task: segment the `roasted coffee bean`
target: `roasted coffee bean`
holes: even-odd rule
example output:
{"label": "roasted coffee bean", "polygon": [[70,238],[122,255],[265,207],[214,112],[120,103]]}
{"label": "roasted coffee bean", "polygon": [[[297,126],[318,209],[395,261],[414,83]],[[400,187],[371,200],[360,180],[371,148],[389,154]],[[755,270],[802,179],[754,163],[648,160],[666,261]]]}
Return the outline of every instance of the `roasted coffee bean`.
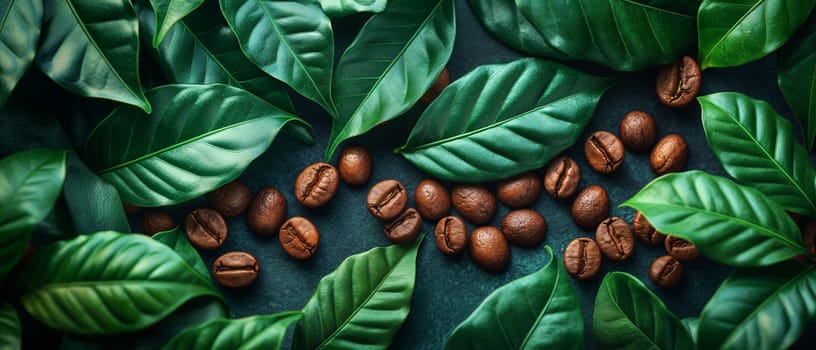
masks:
{"label": "roasted coffee bean", "polygon": [[149,211],[144,213],[140,221],[142,230],[143,233],[151,236],[159,232],[167,231],[176,228],[176,223],[172,217],[166,213],[158,211]]}
{"label": "roasted coffee bean", "polygon": [[486,186],[479,184],[460,184],[454,186],[451,193],[453,206],[460,215],[474,224],[480,225],[485,224],[493,218],[497,209],[496,201],[493,195]]}
{"label": "roasted coffee bean", "polygon": [[285,197],[282,192],[275,188],[270,187],[260,190],[252,201],[247,214],[247,220],[248,228],[254,233],[261,236],[272,236],[278,234],[280,228],[286,218],[287,210],[287,202]]}
{"label": "roasted coffee bean", "polygon": [[564,254],[564,266],[567,272],[575,278],[579,280],[588,280],[594,277],[600,271],[601,265],[601,252],[595,241],[589,238],[583,237],[579,237],[570,242],[566,248]]}
{"label": "roasted coffee bean", "polygon": [[123,203],[123,207],[125,212],[127,216],[132,216],[134,215],[139,211],[141,207],[132,205],[125,203]]}
{"label": "roasted coffee bean", "polygon": [[695,245],[684,239],[672,236],[667,236],[664,243],[665,248],[668,253],[675,258],[682,261],[687,261],[694,260],[700,257],[700,254]]}
{"label": "roasted coffee bean", "polygon": [[653,149],[650,158],[650,166],[657,175],[662,175],[671,172],[676,172],[681,171],[685,168],[688,157],[688,147],[686,141],[680,136],[676,134],[669,134],[660,140]]}
{"label": "roasted coffee bean", "polygon": [[341,152],[338,163],[338,170],[341,178],[348,186],[361,186],[368,182],[372,173],[372,158],[367,150],[360,146],[348,146]]}
{"label": "roasted coffee bean", "polygon": [[294,190],[295,197],[298,202],[305,206],[313,208],[319,207],[327,203],[333,197],[337,190],[339,176],[337,171],[332,165],[322,162],[318,162],[307,167],[299,174],[295,181]]}
{"label": "roasted coffee bean", "polygon": [[219,213],[214,210],[207,208],[200,208],[194,210],[187,215],[185,222],[185,230],[188,238],[193,246],[201,249],[212,250],[221,246],[227,238],[228,234],[228,228],[224,219]]}
{"label": "roasted coffee bean", "polygon": [[249,253],[240,251],[234,251],[223,254],[214,261],[212,273],[216,282],[225,287],[235,288],[248,286],[256,280],[259,274],[260,268],[256,257]]}
{"label": "roasted coffee bean", "polygon": [[610,203],[609,197],[607,192],[603,187],[596,185],[589,185],[578,194],[573,202],[571,209],[572,218],[576,225],[584,229],[595,229],[601,221],[608,217],[609,213]]}
{"label": "roasted coffee bean", "polygon": [[315,254],[318,248],[320,236],[318,231],[312,222],[307,219],[302,217],[295,216],[288,219],[281,227],[279,233],[279,241],[284,251],[292,258],[303,260],[308,258]]}
{"label": "roasted coffee bean", "polygon": [[608,258],[615,261],[624,261],[631,257],[634,250],[634,238],[631,229],[626,221],[618,217],[611,217],[602,221],[598,226],[596,230],[596,241],[600,249],[604,254]]}
{"label": "roasted coffee bean", "polygon": [[398,180],[384,180],[374,185],[369,191],[366,200],[367,207],[370,213],[377,218],[383,220],[391,220],[395,218],[403,212],[407,206],[408,196],[407,192],[403,185]]}
{"label": "roasted coffee bean", "polygon": [[236,180],[226,184],[207,195],[209,202],[213,209],[219,212],[223,217],[235,217],[243,213],[249,206],[252,199],[250,188],[243,182],[239,180]]}
{"label": "roasted coffee bean", "polygon": [[611,173],[618,169],[622,164],[624,159],[625,153],[622,142],[612,133],[605,131],[597,131],[591,134],[584,144],[584,153],[589,165],[595,170],[600,173],[605,174]]}
{"label": "roasted coffee bean", "polygon": [[392,221],[384,225],[384,234],[393,243],[403,244],[413,242],[418,235],[422,226],[422,219],[418,212],[413,208],[409,208]]}
{"label": "roasted coffee bean", "polygon": [[637,152],[647,152],[655,143],[657,134],[655,122],[651,115],[645,112],[636,110],[628,112],[620,122],[619,131],[620,138],[624,145],[631,150]]}
{"label": "roasted coffee bean", "polygon": [[665,235],[657,231],[640,212],[637,212],[633,221],[633,228],[634,234],[639,240],[645,244],[655,246],[663,245],[666,237]]}
{"label": "roasted coffee bean", "polygon": [[439,96],[446,86],[447,87],[450,83],[450,77],[448,69],[444,68],[440,74],[437,80],[425,93],[420,99],[422,103],[427,105],[431,103],[435,98]]}
{"label": "roasted coffee bean", "polygon": [[701,84],[701,71],[696,61],[692,58],[688,56],[684,56],[679,60],[664,66],[658,70],[656,82],[656,90],[659,100],[666,106],[675,108],[685,106],[695,99],[699,91]]}
{"label": "roasted coffee bean", "polygon": [[436,244],[440,251],[447,255],[455,255],[460,253],[464,250],[468,243],[468,234],[466,225],[461,219],[455,216],[448,216],[439,220],[437,224],[434,232]]}
{"label": "roasted coffee bean", "polygon": [[578,188],[581,177],[580,167],[575,160],[563,154],[551,161],[546,170],[544,177],[544,186],[546,191],[552,196],[557,199],[568,198],[574,195]]}
{"label": "roasted coffee bean", "polygon": [[683,272],[682,263],[670,255],[666,255],[658,258],[653,262],[650,268],[649,277],[655,285],[664,288],[669,288],[678,284],[682,278]]}
{"label": "roasted coffee bean", "polygon": [[526,207],[534,203],[539,196],[541,191],[541,183],[534,171],[528,171],[498,182],[496,185],[497,196],[500,202],[511,208],[517,209]]}
{"label": "roasted coffee bean", "polygon": [[476,265],[487,271],[498,272],[505,270],[510,260],[510,250],[506,238],[498,228],[490,226],[484,226],[475,229],[472,233],[470,241],[470,253]]}
{"label": "roasted coffee bean", "polygon": [[547,224],[545,220],[537,211],[530,209],[517,209],[506,214],[502,221],[502,231],[509,242],[524,247],[534,247],[540,245],[546,237],[547,229]]}
{"label": "roasted coffee bean", "polygon": [[451,200],[450,195],[443,185],[432,179],[425,179],[418,184],[414,193],[414,199],[417,210],[421,216],[427,220],[436,221],[446,216],[450,212],[451,204]]}

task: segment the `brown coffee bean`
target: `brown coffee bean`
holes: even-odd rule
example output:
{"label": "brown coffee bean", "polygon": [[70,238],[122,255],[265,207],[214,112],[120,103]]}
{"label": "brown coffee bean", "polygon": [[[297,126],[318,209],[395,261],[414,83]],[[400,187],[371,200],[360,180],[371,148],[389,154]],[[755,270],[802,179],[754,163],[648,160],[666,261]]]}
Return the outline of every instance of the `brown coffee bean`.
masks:
{"label": "brown coffee bean", "polygon": [[544,186],[546,191],[552,196],[557,199],[568,198],[574,195],[578,188],[581,177],[580,167],[575,160],[565,155],[562,155],[551,161],[546,170],[544,177]]}
{"label": "brown coffee bean", "polygon": [[450,211],[451,205],[451,200],[450,195],[443,185],[432,179],[425,179],[418,184],[414,192],[414,199],[417,210],[421,216],[427,220],[436,221],[447,215]]}
{"label": "brown coffee bean", "polygon": [[616,261],[625,261],[633,254],[634,248],[634,238],[628,223],[624,220],[618,217],[611,217],[602,221],[598,226],[596,230],[596,241],[601,251],[610,259]]}
{"label": "brown coffee bean", "polygon": [[141,207],[132,205],[125,203],[123,203],[123,207],[125,212],[127,216],[132,216],[134,215],[139,211]]}
{"label": "brown coffee bean", "polygon": [[496,191],[499,201],[511,208],[517,209],[526,207],[534,203],[539,196],[541,191],[541,183],[534,171],[529,171],[498,182],[496,185]]}
{"label": "brown coffee bean", "polygon": [[467,220],[475,224],[480,225],[485,224],[493,218],[497,210],[496,201],[493,195],[486,186],[479,184],[459,184],[454,186],[451,193],[453,206],[459,214]]}
{"label": "brown coffee bean", "polygon": [[278,234],[280,228],[286,218],[287,210],[287,202],[285,197],[282,192],[275,188],[268,187],[259,191],[252,201],[247,214],[247,220],[248,228],[254,233],[261,236],[272,236]]}
{"label": "brown coffee bean", "polygon": [[445,255],[455,255],[460,253],[464,250],[468,243],[468,232],[465,223],[459,218],[455,216],[448,216],[439,220],[436,226],[434,233],[437,246]]}
{"label": "brown coffee bean", "polygon": [[361,186],[368,182],[372,173],[372,159],[368,151],[364,148],[360,146],[348,146],[341,152],[338,163],[338,170],[341,178],[348,186]]}
{"label": "brown coffee bean", "polygon": [[628,112],[620,122],[619,131],[620,138],[624,145],[631,150],[637,152],[644,152],[650,150],[656,140],[657,135],[656,124],[651,115],[645,112],[636,110]]}
{"label": "brown coffee bean", "polygon": [[594,240],[584,237],[579,237],[570,242],[566,248],[564,254],[564,266],[567,272],[575,278],[579,280],[588,280],[594,277],[600,271],[602,258],[600,249]]}
{"label": "brown coffee bean", "polygon": [[605,131],[597,131],[591,134],[584,144],[584,153],[589,165],[595,170],[600,173],[605,174],[611,173],[618,169],[622,164],[624,159],[625,153],[622,142],[612,133]]}
{"label": "brown coffee bean", "polygon": [[658,70],[656,82],[656,90],[658,98],[664,105],[675,108],[685,106],[695,99],[699,91],[701,84],[701,73],[700,68],[695,60],[688,56],[684,56],[679,60],[664,66]]}
{"label": "brown coffee bean", "polygon": [[256,280],[259,274],[260,267],[255,256],[249,253],[240,251],[234,251],[223,254],[214,261],[212,273],[216,282],[225,287],[235,288],[248,286]]}
{"label": "brown coffee bean", "polygon": [[448,69],[444,68],[440,74],[437,80],[425,93],[420,99],[422,103],[427,105],[431,103],[435,98],[439,96],[446,86],[447,87],[450,83],[450,77]]}
{"label": "brown coffee bean", "polygon": [[213,209],[219,212],[222,216],[230,218],[235,217],[243,213],[249,206],[252,199],[250,188],[243,182],[239,180],[236,180],[226,184],[207,195],[209,202]]}
{"label": "brown coffee bean", "polygon": [[176,224],[173,218],[165,212],[155,211],[148,211],[143,214],[140,222],[143,233],[151,236],[159,232],[167,231],[175,228]]}
{"label": "brown coffee bean", "polygon": [[676,172],[681,171],[685,168],[688,157],[688,147],[686,141],[680,136],[676,134],[669,134],[661,139],[655,146],[652,151],[650,158],[650,166],[657,175],[662,175],[671,172]]}
{"label": "brown coffee bean", "polygon": [[498,228],[490,226],[475,228],[471,236],[470,243],[470,253],[476,265],[487,271],[498,272],[505,270],[509,262],[510,256],[509,246],[505,237]]}
{"label": "brown coffee bean", "polygon": [[596,185],[589,185],[582,190],[576,197],[571,208],[571,213],[573,220],[578,227],[585,229],[595,229],[601,221],[608,217],[609,213],[610,203],[609,197],[607,192],[603,187]]}
{"label": "brown coffee bean", "polygon": [[281,227],[279,233],[279,240],[283,249],[290,257],[302,260],[307,259],[317,252],[320,237],[319,232],[312,222],[307,219],[302,217],[295,216],[288,219]]}
{"label": "brown coffee bean", "polygon": [[319,207],[327,203],[333,197],[337,190],[339,176],[337,170],[331,165],[327,163],[319,162],[307,167],[299,174],[295,181],[294,190],[295,197],[298,202],[305,206],[313,208]]}
{"label": "brown coffee bean", "polygon": [[418,235],[422,226],[422,219],[418,212],[413,208],[409,208],[392,221],[384,225],[384,232],[386,237],[393,243],[403,244],[413,242]]}
{"label": "brown coffee bean", "polygon": [[200,208],[194,210],[187,215],[185,222],[185,230],[190,243],[194,246],[201,249],[212,250],[221,246],[227,238],[228,234],[228,228],[225,221],[221,215],[214,210],[207,208]]}
{"label": "brown coffee bean", "polygon": [[665,248],[668,253],[675,258],[682,261],[688,261],[697,259],[701,256],[695,245],[684,239],[668,235],[664,243]]}
{"label": "brown coffee bean", "polygon": [[665,255],[658,258],[653,262],[650,268],[649,277],[655,285],[664,288],[671,288],[679,283],[683,274],[683,268],[681,262],[669,255]]}
{"label": "brown coffee bean", "polygon": [[391,220],[395,218],[403,212],[407,206],[408,196],[407,192],[402,184],[396,180],[384,180],[374,185],[369,191],[366,200],[367,207],[370,213],[377,218],[383,220]]}
{"label": "brown coffee bean", "polygon": [[547,224],[545,220],[537,211],[530,209],[517,209],[506,214],[502,221],[502,231],[509,242],[524,247],[534,247],[540,245],[546,237],[547,229]]}
{"label": "brown coffee bean", "polygon": [[645,244],[655,246],[663,245],[666,237],[665,235],[657,231],[640,212],[637,212],[633,221],[633,228],[634,234],[639,240]]}

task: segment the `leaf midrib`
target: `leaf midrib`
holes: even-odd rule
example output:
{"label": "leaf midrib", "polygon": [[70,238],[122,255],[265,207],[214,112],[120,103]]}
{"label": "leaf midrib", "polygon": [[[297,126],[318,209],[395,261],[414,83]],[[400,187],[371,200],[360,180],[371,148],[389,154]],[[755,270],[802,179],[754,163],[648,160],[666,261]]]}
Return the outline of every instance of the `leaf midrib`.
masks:
{"label": "leaf midrib", "polygon": [[[527,333],[524,339],[519,348],[520,349],[526,349],[528,343],[533,335],[534,332],[542,320],[548,309],[559,286],[558,283],[561,278],[561,272],[557,265],[556,267],[556,275],[554,279],[553,287],[544,306],[540,312],[535,322]],[[548,269],[553,265],[554,256],[550,251],[550,261],[544,269]]]}
{"label": "leaf midrib", "polygon": [[[217,295],[215,291],[211,286],[198,284],[193,282],[187,283],[179,282],[171,280],[163,281],[159,280],[141,279],[118,279],[114,280],[90,281],[57,282],[47,283],[37,287],[33,290],[26,292],[22,297],[40,294],[53,294],[53,290],[80,288],[111,287],[121,287],[133,285],[139,286],[152,285],[168,285],[178,290],[183,290],[198,293]],[[202,280],[197,275],[195,279]]]}
{"label": "leaf midrib", "polygon": [[765,0],[757,0],[755,4],[748,9],[735,23],[735,24],[728,29],[729,30],[717,40],[705,56],[703,57],[702,62],[707,62],[709,59],[723,42],[729,37],[734,30],[741,25],[746,18],[754,12],[754,11],[760,4],[765,2]]}

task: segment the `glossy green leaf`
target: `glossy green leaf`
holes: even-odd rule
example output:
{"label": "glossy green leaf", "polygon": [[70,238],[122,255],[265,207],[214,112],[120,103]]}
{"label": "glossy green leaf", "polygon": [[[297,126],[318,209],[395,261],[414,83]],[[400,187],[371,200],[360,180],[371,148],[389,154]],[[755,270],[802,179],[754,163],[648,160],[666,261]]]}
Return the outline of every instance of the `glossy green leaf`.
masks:
{"label": "glossy green leaf", "polygon": [[172,27],[180,20],[200,6],[205,0],[150,0],[151,6],[153,7],[155,15],[155,28],[158,28],[153,36],[153,46],[158,47]]}
{"label": "glossy green leaf", "polygon": [[257,349],[280,349],[286,331],[290,324],[302,317],[302,312],[284,312],[275,314],[249,317],[238,319],[224,319],[212,321],[203,325],[188,329],[178,335],[162,348],[163,350],[182,349],[221,349],[225,350],[238,349],[246,350]]}
{"label": "glossy green leaf", "polygon": [[765,266],[789,259],[799,254],[807,254],[799,229],[784,209],[754,188],[739,185],[725,178],[695,170],[681,173],[672,173],[661,177],[644,186],[637,194],[622,204],[639,210],[659,232],[687,239],[696,245],[701,253],[721,263],[734,266]]}
{"label": "glossy green leaf", "polygon": [[36,149],[13,154],[0,160],[0,278],[6,275],[17,263],[29,242],[33,228],[48,215],[62,191],[65,174],[65,152],[40,149]]}
{"label": "glossy green leaf", "polygon": [[391,343],[394,336],[408,315],[416,277],[416,255],[423,237],[419,237],[412,245],[393,245],[386,247],[379,247],[347,258],[331,273],[322,278],[312,296],[303,309],[303,317],[298,322],[295,328],[292,349],[298,350],[324,348],[387,348]]}
{"label": "glossy green leaf", "polygon": [[558,50],[549,44],[545,37],[532,23],[535,19],[529,18],[519,8],[514,1],[476,0],[469,0],[470,7],[481,24],[495,37],[507,45],[522,52],[538,56],[569,59],[570,56]]}
{"label": "glossy green leaf", "polygon": [[7,350],[17,350],[21,349],[21,325],[19,316],[14,308],[9,304],[4,302],[0,302],[0,349]]}
{"label": "glossy green leaf", "polygon": [[666,10],[677,12],[694,17],[696,17],[699,8],[703,0],[686,0],[682,1],[672,0],[633,0],[633,1],[650,6]]}
{"label": "glossy green leaf", "polygon": [[54,329],[77,334],[113,334],[139,330],[157,322],[190,299],[201,296],[220,296],[211,284],[200,276],[170,248],[143,235],[118,233],[107,231],[89,235],[83,235],[69,241],[60,242],[42,249],[32,257],[21,274],[18,287],[23,307],[37,320]]}
{"label": "glossy green leaf", "polygon": [[612,272],[605,276],[597,293],[593,315],[593,328],[599,349],[692,349],[694,345],[693,339],[684,325],[672,312],[668,310],[661,300],[638,279],[626,273],[620,272]]}
{"label": "glossy green leaf", "polygon": [[782,264],[766,267],[739,270],[726,279],[705,306],[699,319],[699,349],[788,349],[799,337],[816,317],[816,267],[793,262],[787,262]]}
{"label": "glossy green leaf", "polygon": [[816,12],[811,17],[779,52],[778,84],[787,102],[800,124],[803,137],[807,150],[812,150],[816,136]]}
{"label": "glossy green leaf", "polygon": [[4,105],[10,94],[19,80],[28,69],[34,59],[36,48],[40,34],[40,29],[43,16],[43,5],[42,1],[18,0],[0,0],[0,18],[4,18],[0,24],[0,106]]}
{"label": "glossy green leaf", "polygon": [[162,243],[171,248],[191,267],[205,280],[212,281],[210,269],[204,262],[199,254],[192,246],[183,229],[177,226],[175,229],[157,233],[151,237],[157,241]]}
{"label": "glossy green leaf", "polygon": [[685,326],[692,339],[695,344],[697,343],[697,337],[699,326],[699,317],[688,317],[680,320],[684,327]]}
{"label": "glossy green leaf", "polygon": [[117,108],[92,132],[87,141],[85,159],[90,167],[99,173],[101,177],[115,186],[126,203],[141,206],[156,206],[176,204],[205,194],[238,177],[249,164],[266,150],[279,131],[286,123],[306,123],[241,89],[219,84],[207,85],[168,85],[148,91],[148,96],[154,107],[153,113],[147,115],[137,109],[124,106]]}
{"label": "glossy green leaf", "polygon": [[563,65],[534,58],[524,58],[509,63],[488,65],[477,68],[447,87],[442,93],[424,112],[412,131],[405,145],[397,150],[409,161],[432,176],[452,181],[481,182],[501,179],[527,170],[539,168],[574,143],[591,117],[598,101],[605,90],[610,84],[610,80],[591,76]]}
{"label": "glossy green leaf", "polygon": [[810,162],[807,151],[796,141],[789,121],[778,114],[770,104],[739,93],[725,92],[699,97],[705,134],[709,145],[727,172],[743,184],[754,187],[789,211],[816,217],[816,174]]}
{"label": "glossy green leaf", "polygon": [[334,18],[342,17],[348,15],[364,12],[378,13],[383,11],[386,6],[387,0],[318,0],[323,10],[329,17]]}
{"label": "glossy green leaf", "polygon": [[444,68],[452,52],[456,27],[455,22],[454,2],[450,0],[390,0],[384,11],[371,17],[365,24],[356,38],[343,54],[338,64],[334,86],[334,99],[337,104],[339,118],[334,119],[325,159],[330,159],[335,150],[343,140],[363,134],[378,124],[398,117],[411,108],[437,79]]}
{"label": "glossy green leaf", "polygon": [[74,232],[89,233],[110,230],[122,232],[130,232],[131,228],[118,192],[115,188],[90,170],[79,158],[76,154],[72,153],[67,156],[67,168],[63,195],[67,209],[74,227]]}
{"label": "glossy green leaf", "polygon": [[265,72],[288,85],[300,94],[322,106],[330,115],[336,116],[336,110],[331,94],[331,83],[334,59],[334,39],[330,20],[323,12],[319,4],[314,1],[282,0],[219,0],[224,16],[238,39],[241,48],[248,58]]}
{"label": "glossy green leaf", "polygon": [[698,12],[698,34],[701,68],[737,66],[763,57],[781,47],[801,24],[805,21],[816,3],[816,0],[704,0]]}
{"label": "glossy green leaf", "polygon": [[550,259],[548,263],[538,271],[509,283],[493,291],[462,324],[455,329],[448,340],[444,349],[581,349],[584,331],[580,302],[567,274],[559,260],[553,256],[551,247],[545,246]]}
{"label": "glossy green leaf", "polygon": [[46,1],[44,30],[36,56],[36,62],[45,74],[65,88],[73,92],[84,96],[108,99],[133,105],[138,107],[149,113],[151,107],[143,92],[139,79],[138,64],[139,43],[138,38],[138,24],[134,8],[128,0],[53,0]]}

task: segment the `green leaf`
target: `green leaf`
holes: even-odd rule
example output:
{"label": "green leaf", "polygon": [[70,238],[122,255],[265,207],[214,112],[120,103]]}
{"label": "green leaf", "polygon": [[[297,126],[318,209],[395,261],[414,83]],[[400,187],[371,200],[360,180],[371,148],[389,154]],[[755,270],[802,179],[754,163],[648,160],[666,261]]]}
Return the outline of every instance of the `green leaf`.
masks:
{"label": "green leaf", "polygon": [[153,47],[158,47],[172,27],[180,20],[200,6],[205,0],[149,0],[155,12],[155,25],[158,29],[153,36]]}
{"label": "green leaf", "polygon": [[423,237],[419,237],[411,246],[395,245],[375,248],[363,253],[354,255],[344,260],[335,271],[322,278],[312,296],[303,309],[304,314],[295,327],[292,350],[324,348],[387,348],[391,343],[394,336],[408,315],[416,277],[416,258],[418,249]]}
{"label": "green leaf", "polygon": [[634,1],[646,5],[662,9],[681,13],[689,16],[696,17],[699,8],[703,0],[686,0],[682,1],[672,0],[633,0]]}
{"label": "green leaf", "polygon": [[761,58],[774,51],[785,43],[794,32],[807,18],[816,3],[816,0],[704,0],[698,12],[698,37],[701,68],[738,66]]}
{"label": "green leaf", "polygon": [[686,239],[695,244],[701,253],[721,263],[734,266],[765,266],[789,259],[799,254],[807,254],[801,235],[796,225],[784,209],[754,188],[738,185],[725,178],[695,170],[681,173],[673,173],[662,176],[643,187],[637,194],[621,205],[634,208],[642,213],[657,231]]}
{"label": "green leaf", "polygon": [[110,230],[122,232],[127,232],[131,231],[129,223],[119,194],[115,188],[90,170],[79,158],[76,154],[72,153],[67,156],[67,168],[63,195],[65,199],[65,203],[76,232],[83,233],[89,233]]}
{"label": "green leaf", "polygon": [[176,204],[205,194],[237,178],[252,161],[266,150],[281,128],[289,122],[306,123],[241,89],[219,84],[207,85],[169,85],[150,90],[147,95],[155,109],[149,116],[137,109],[126,106],[117,107],[89,136],[85,152],[85,159],[90,167],[99,173],[101,177],[116,187],[125,202],[140,206],[159,206]]}
{"label": "green leaf", "polygon": [[378,13],[383,11],[386,6],[387,0],[318,0],[324,12],[331,18],[337,18],[353,14],[364,12]]}
{"label": "green leaf", "polygon": [[588,75],[560,64],[532,58],[523,58],[509,63],[488,65],[477,68],[447,87],[437,99],[425,110],[412,131],[405,145],[396,150],[419,168],[435,177],[452,181],[483,182],[501,179],[527,170],[539,168],[574,143],[591,117],[598,101],[605,90],[610,84],[610,80]]}
{"label": "green leaf", "polygon": [[672,312],[668,310],[661,300],[638,279],[626,273],[620,272],[611,272],[604,277],[596,297],[593,315],[593,328],[599,349],[692,349],[694,345],[693,339],[684,325]]}
{"label": "green leaf", "polygon": [[378,124],[398,117],[412,107],[437,79],[444,68],[452,52],[456,27],[455,22],[454,2],[450,0],[390,0],[384,11],[371,17],[365,24],[356,38],[343,54],[338,64],[334,86],[334,97],[340,117],[333,120],[331,134],[325,158],[329,159],[343,140],[363,134]]}
{"label": "green leaf", "polygon": [[65,177],[65,152],[41,149],[34,149],[13,154],[0,160],[0,278],[6,275],[18,262],[30,240],[33,228],[48,215],[62,190]]}
{"label": "green leaf", "polygon": [[4,302],[0,302],[0,349],[7,350],[17,350],[21,349],[21,325],[19,316],[14,308],[9,304]]}
{"label": "green leaf", "polygon": [[37,45],[40,35],[40,29],[43,16],[43,5],[42,1],[18,0],[0,0],[0,18],[4,18],[0,24],[0,106],[4,105],[19,80],[28,69],[34,59]]}
{"label": "green leaf", "polygon": [[337,114],[331,95],[331,81],[333,68],[334,40],[330,19],[324,14],[319,3],[312,1],[282,0],[220,0],[221,9],[247,57],[266,73],[287,84],[300,94],[320,105],[333,117]]}
{"label": "green leaf", "polygon": [[799,121],[807,150],[812,150],[816,133],[816,13],[799,29],[798,33],[792,37],[788,43],[779,50],[778,84],[788,104],[796,117]]}
{"label": "green leaf", "polygon": [[699,319],[699,349],[784,349],[790,347],[816,317],[816,267],[792,262],[787,262],[773,266],[738,270],[725,280],[705,306]]}
{"label": "green leaf", "polygon": [[162,243],[171,248],[201,277],[208,281],[212,281],[210,269],[204,262],[199,254],[192,246],[183,230],[178,225],[175,229],[157,233],[151,237],[157,241]]}
{"label": "green leaf", "polygon": [[211,284],[200,276],[170,248],[145,236],[137,234],[125,234],[108,231],[82,236],[46,247],[33,256],[22,272],[18,287],[23,307],[37,320],[54,329],[77,334],[114,334],[139,330],[157,322],[190,299],[201,296],[221,296]]}
{"label": "green leaf", "polygon": [[699,317],[688,317],[680,320],[681,322],[685,328],[686,328],[692,339],[695,344],[697,343],[697,337],[699,326]]}
{"label": "green leaf", "polygon": [[36,62],[45,74],[65,88],[73,92],[84,96],[108,99],[133,105],[138,107],[149,113],[151,107],[142,90],[138,72],[138,61],[139,47],[137,18],[133,7],[128,0],[51,0],[46,2],[44,30],[36,56]]}
{"label": "green leaf", "polygon": [[788,210],[816,218],[816,175],[808,157],[808,153],[795,139],[790,123],[775,111],[773,107],[766,102],[754,99],[742,94],[726,92],[699,97],[705,134],[709,145],[727,172],[743,184],[752,186]]}
{"label": "green leaf", "polygon": [[468,0],[470,6],[480,23],[495,37],[507,45],[522,52],[542,57],[563,58],[570,58],[570,56],[560,51],[549,44],[545,38],[545,34],[541,33],[532,23],[535,19],[529,18],[519,8],[514,1],[476,0]]}
{"label": "green leaf", "polygon": [[497,289],[486,298],[467,319],[454,330],[447,342],[445,349],[581,349],[584,336],[584,325],[579,300],[564,268],[554,256],[550,247],[545,246],[550,259],[548,263],[538,271],[509,283]]}
{"label": "green leaf", "polygon": [[301,318],[303,312],[284,312],[275,314],[249,317],[238,319],[227,319],[215,320],[200,326],[188,329],[178,335],[162,348],[163,350],[182,349],[242,349],[246,350],[255,349],[280,349],[286,331],[291,323]]}

